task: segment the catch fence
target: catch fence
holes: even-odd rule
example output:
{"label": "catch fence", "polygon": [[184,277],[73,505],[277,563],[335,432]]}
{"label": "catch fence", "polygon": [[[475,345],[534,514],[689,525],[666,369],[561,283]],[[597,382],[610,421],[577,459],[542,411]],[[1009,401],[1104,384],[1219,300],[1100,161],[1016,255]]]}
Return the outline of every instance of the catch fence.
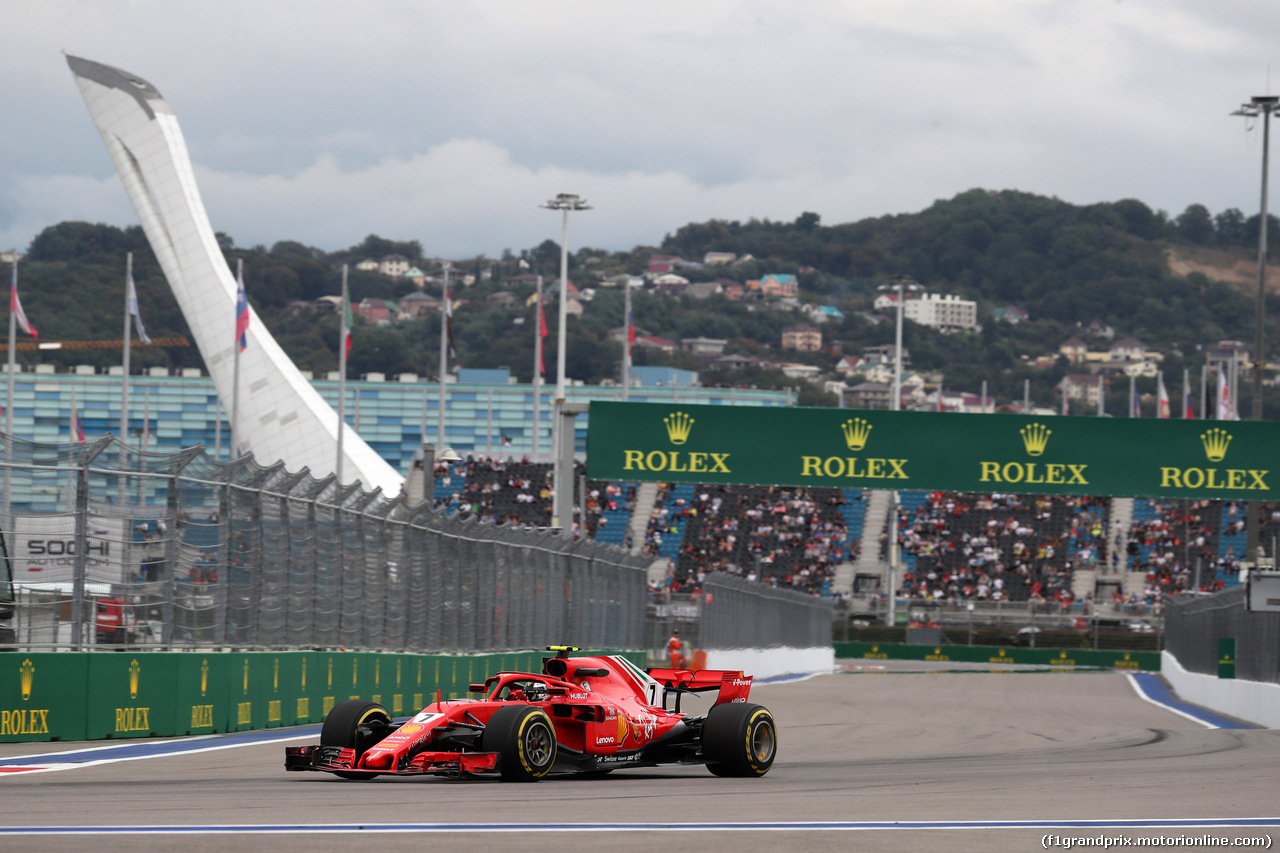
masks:
{"label": "catch fence", "polygon": [[1183,668],[1190,672],[1211,675],[1218,674],[1222,650],[1219,640],[1234,639],[1234,676],[1243,679],[1266,682],[1280,682],[1280,612],[1250,612],[1246,605],[1247,587],[1242,585],[1211,595],[1170,599],[1165,610],[1166,634],[1166,650],[1173,654]]}
{"label": "catch fence", "polygon": [[715,573],[706,576],[703,582],[700,635],[701,647],[709,649],[785,648],[800,649],[830,647],[832,640],[833,605],[830,600],[789,589],[779,588],[726,573]]}
{"label": "catch fence", "polygon": [[590,648],[640,649],[644,639],[646,588],[643,558],[556,531],[514,527],[452,516],[378,492],[245,458],[231,462],[216,462],[200,446],[173,452],[142,451],[108,436],[91,443],[39,444],[0,435],[0,526],[7,555],[0,573],[0,648],[42,649],[145,648],[329,649],[470,652],[526,649],[564,642]]}

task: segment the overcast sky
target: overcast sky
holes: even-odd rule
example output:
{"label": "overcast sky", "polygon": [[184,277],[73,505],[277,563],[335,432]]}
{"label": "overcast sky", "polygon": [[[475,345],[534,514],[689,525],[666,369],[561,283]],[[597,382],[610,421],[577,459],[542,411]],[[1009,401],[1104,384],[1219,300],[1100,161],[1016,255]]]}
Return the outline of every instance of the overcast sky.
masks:
{"label": "overcast sky", "polygon": [[1174,216],[1193,203],[1258,212],[1262,130],[1228,114],[1252,96],[1280,90],[1280,4],[1271,0],[962,0],[535,2],[465,2],[289,0],[201,3],[166,0],[1,0],[7,34],[0,56],[0,248],[24,248],[41,229],[66,219],[132,225],[138,222],[62,57],[62,51],[125,69],[151,82],[168,100],[184,132],[213,226],[245,246],[293,239],[331,251],[358,243],[368,234],[421,241],[426,254],[459,258],[525,248],[560,235],[559,215],[536,206],[559,192],[578,193],[595,207],[571,218],[569,245],[619,249],[655,243],[684,223],[715,218],[788,220],[812,210],[827,224],[917,210],[971,188],[1018,189],[1081,204],[1135,197]]}

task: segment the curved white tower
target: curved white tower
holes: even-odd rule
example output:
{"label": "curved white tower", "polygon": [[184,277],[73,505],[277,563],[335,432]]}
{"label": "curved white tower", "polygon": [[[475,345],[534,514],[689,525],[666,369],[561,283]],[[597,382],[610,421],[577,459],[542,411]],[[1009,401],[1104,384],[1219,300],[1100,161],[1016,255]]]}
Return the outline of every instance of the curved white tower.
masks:
{"label": "curved white tower", "polygon": [[[105,65],[69,56],[67,61],[152,247],[188,323],[222,400],[232,400],[235,325],[236,283],[218,245],[199,192],[183,136],[173,112],[155,87],[133,74]],[[300,373],[252,310],[247,349],[241,354],[238,424],[240,444],[265,463],[283,460],[291,471],[306,467],[318,478],[336,472],[338,416]],[[403,477],[350,429],[344,436],[343,479],[359,479],[367,489],[380,488],[386,496],[400,493]]]}

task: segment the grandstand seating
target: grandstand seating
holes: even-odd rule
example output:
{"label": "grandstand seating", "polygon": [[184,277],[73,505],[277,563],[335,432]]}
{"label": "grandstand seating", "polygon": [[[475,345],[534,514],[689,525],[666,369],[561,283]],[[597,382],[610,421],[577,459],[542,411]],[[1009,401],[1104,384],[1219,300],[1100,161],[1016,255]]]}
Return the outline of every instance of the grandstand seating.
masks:
{"label": "grandstand seating", "polygon": [[[1146,604],[1191,587],[1195,558],[1202,558],[1202,587],[1220,588],[1237,583],[1237,559],[1244,554],[1243,504],[1217,501],[1188,502],[1135,499],[1129,530],[1118,535],[1110,526],[1110,498],[1017,496],[901,491],[899,531],[903,566],[903,594],[955,598],[999,597],[1005,600],[1055,599],[1065,606],[1073,601],[1072,574],[1078,569],[1146,578],[1146,588],[1137,594]],[[671,582],[682,589],[696,584],[700,572],[723,567],[774,584],[787,584],[829,595],[835,543],[841,560],[854,560],[864,537],[869,496],[860,489],[789,489],[773,487],[684,484],[663,484],[653,506],[635,506],[636,483],[588,480],[584,534],[605,543],[623,546],[634,514],[648,521],[643,552],[672,560]],[[451,466],[438,464],[435,493],[437,506],[506,523],[541,526],[550,524],[551,465],[470,457]],[[768,524],[778,503],[794,499],[812,500],[825,545],[811,542],[810,514],[796,527]],[[1266,512],[1264,539],[1280,538],[1280,514]],[[198,547],[205,547],[200,526],[192,524],[183,539]],[[872,540],[879,539],[882,559],[887,559],[887,530],[879,530]],[[771,510],[758,518],[746,511],[767,504]],[[1128,553],[1118,553],[1127,536]]]}
{"label": "grandstand seating", "polygon": [[914,597],[1006,600],[1053,599],[1067,605],[1072,602],[1071,577],[1075,566],[1092,567],[1107,560],[1108,499],[1045,496],[902,492],[898,536],[904,563],[903,592]]}

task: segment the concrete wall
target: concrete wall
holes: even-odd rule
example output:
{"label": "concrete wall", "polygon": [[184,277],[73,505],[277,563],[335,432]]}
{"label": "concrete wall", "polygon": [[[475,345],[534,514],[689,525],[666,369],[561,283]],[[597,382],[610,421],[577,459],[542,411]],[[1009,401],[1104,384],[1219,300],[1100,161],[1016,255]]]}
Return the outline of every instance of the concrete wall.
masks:
{"label": "concrete wall", "polygon": [[1162,674],[1181,699],[1236,718],[1271,728],[1280,728],[1280,684],[1221,678],[1189,672],[1181,666],[1173,655],[1167,651],[1162,653]]}

